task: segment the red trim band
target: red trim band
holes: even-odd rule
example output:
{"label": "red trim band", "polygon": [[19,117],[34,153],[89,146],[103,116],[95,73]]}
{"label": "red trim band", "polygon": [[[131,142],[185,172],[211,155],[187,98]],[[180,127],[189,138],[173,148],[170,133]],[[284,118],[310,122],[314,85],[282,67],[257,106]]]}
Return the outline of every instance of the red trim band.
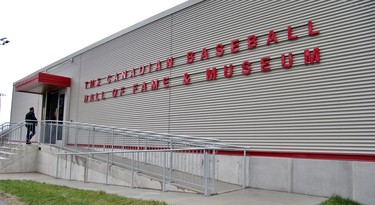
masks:
{"label": "red trim band", "polygon": [[[318,152],[320,153],[300,152],[288,152],[266,151],[256,151],[252,150],[250,151],[246,151],[246,156],[269,157],[289,158],[306,159],[329,160],[352,161],[356,161],[375,162],[375,154],[367,154],[333,153],[326,153]],[[216,152],[217,155],[238,156],[244,156],[244,150],[220,150]],[[137,150],[139,148],[136,146],[129,146],[113,145],[113,149]],[[112,149],[112,145],[89,145],[89,147],[100,148],[104,148]],[[162,150],[166,148],[158,147],[150,147],[146,148],[142,147],[139,147],[140,151],[145,149],[150,150]],[[79,147],[87,147],[87,144],[78,144]],[[69,144],[69,146],[74,146],[73,144]]]}

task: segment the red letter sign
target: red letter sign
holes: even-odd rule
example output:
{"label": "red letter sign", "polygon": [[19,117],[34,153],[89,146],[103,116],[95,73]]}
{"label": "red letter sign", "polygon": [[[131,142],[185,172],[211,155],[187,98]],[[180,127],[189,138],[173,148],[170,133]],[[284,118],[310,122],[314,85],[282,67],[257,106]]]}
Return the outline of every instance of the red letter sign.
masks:
{"label": "red letter sign", "polygon": [[206,80],[216,80],[217,75],[216,68],[215,66],[214,69],[213,67],[211,71],[211,69],[207,69],[206,72]]}
{"label": "red letter sign", "polygon": [[230,64],[229,69],[229,74],[228,72],[228,68],[225,64],[224,69],[224,76],[227,78],[231,78],[233,74],[233,66],[234,65]]}
{"label": "red letter sign", "polygon": [[288,34],[288,40],[291,40],[299,38],[297,37],[299,36],[293,36],[292,34],[292,30],[291,26],[288,26],[287,30]]}
{"label": "red letter sign", "polygon": [[187,63],[189,64],[194,62],[194,54],[196,53],[192,52],[188,52],[187,55]]}
{"label": "red letter sign", "polygon": [[319,34],[319,31],[318,30],[314,31],[313,30],[313,24],[311,20],[309,20],[308,23],[308,33],[310,36]]}
{"label": "red letter sign", "polygon": [[157,78],[156,80],[152,80],[151,83],[151,90],[158,90],[159,84],[159,82]]}
{"label": "red letter sign", "polygon": [[139,74],[142,75],[144,74],[145,70],[145,69],[144,65],[143,65],[139,67]]}
{"label": "red letter sign", "polygon": [[276,35],[272,29],[271,31],[269,31],[267,42],[267,45],[270,45],[270,42],[273,41],[274,43],[278,43],[278,41]]}
{"label": "red letter sign", "polygon": [[252,49],[256,48],[257,44],[257,37],[254,35],[250,35],[252,36],[248,36],[247,41],[248,39],[248,49]]}
{"label": "red letter sign", "polygon": [[206,48],[203,48],[202,51],[201,55],[200,60],[207,59],[209,58],[208,52]]}
{"label": "red letter sign", "polygon": [[120,89],[120,96],[122,96],[123,95],[125,91],[125,87],[123,85]]}
{"label": "red letter sign", "polygon": [[173,67],[173,57],[171,57],[167,59],[166,62],[166,68],[170,68]]}
{"label": "red letter sign", "polygon": [[218,56],[218,57],[223,55],[224,53],[224,45],[220,44],[219,43],[216,47],[216,56]]}
{"label": "red letter sign", "polygon": [[141,92],[143,92],[147,91],[147,86],[146,82],[143,82],[141,90]]}
{"label": "red letter sign", "polygon": [[237,39],[233,40],[231,42],[231,53],[236,53],[240,51],[239,48],[239,40]]}
{"label": "red letter sign", "polygon": [[135,93],[138,88],[138,84],[133,84],[133,94],[135,94]]}
{"label": "red letter sign", "polygon": [[269,66],[270,57],[263,57],[265,58],[261,58],[261,72],[267,72],[271,70],[271,68],[266,66]]}
{"label": "red letter sign", "polygon": [[289,63],[287,66],[285,63],[285,55],[283,54],[281,54],[281,59],[282,63],[281,63],[283,68],[287,69],[291,68],[291,67],[293,64],[293,56],[291,52],[288,54]]}
{"label": "red letter sign", "polygon": [[309,49],[306,49],[304,52],[304,64],[306,65],[309,64],[307,63],[314,64],[314,61],[318,63],[320,62],[320,49],[318,48],[314,48],[313,53],[311,56],[310,53]]}
{"label": "red letter sign", "polygon": [[156,71],[157,71],[161,70],[161,63],[159,59],[156,64]]}
{"label": "red letter sign", "polygon": [[242,63],[242,74],[247,75],[249,75],[250,74],[252,70],[250,66],[251,66],[251,62],[245,61]]}
{"label": "red letter sign", "polygon": [[169,77],[164,77],[163,80],[163,86],[164,88],[168,88],[169,86]]}

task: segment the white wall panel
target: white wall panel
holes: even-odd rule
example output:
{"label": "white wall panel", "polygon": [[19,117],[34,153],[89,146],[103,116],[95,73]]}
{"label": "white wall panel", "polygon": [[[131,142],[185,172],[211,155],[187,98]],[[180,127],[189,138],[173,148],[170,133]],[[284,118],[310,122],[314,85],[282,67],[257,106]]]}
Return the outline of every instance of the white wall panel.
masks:
{"label": "white wall panel", "polygon": [[19,123],[24,121],[26,115],[29,111],[29,107],[34,107],[34,111],[35,115],[38,120],[41,120],[41,110],[42,96],[37,94],[32,94],[19,92],[15,92],[15,86],[14,88],[12,98],[11,118],[10,121],[12,123]]}

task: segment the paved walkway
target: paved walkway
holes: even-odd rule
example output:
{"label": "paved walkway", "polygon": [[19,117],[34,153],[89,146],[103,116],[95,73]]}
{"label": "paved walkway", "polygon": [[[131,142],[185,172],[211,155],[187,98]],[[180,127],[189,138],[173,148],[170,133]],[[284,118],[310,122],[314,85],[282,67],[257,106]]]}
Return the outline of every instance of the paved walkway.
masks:
{"label": "paved walkway", "polygon": [[17,180],[30,180],[52,184],[67,186],[75,188],[90,190],[104,191],[111,194],[116,194],[121,196],[141,199],[163,201],[171,205],[205,205],[209,204],[220,205],[250,205],[248,204],[257,205],[316,205],[325,200],[327,198],[304,195],[280,192],[255,189],[247,189],[206,197],[202,195],[186,193],[168,192],[162,192],[157,190],[141,189],[134,189],[127,187],[82,182],[76,181],[72,181],[61,179],[57,179],[53,177],[37,173],[20,173],[16,174],[0,174],[0,180],[8,179]]}

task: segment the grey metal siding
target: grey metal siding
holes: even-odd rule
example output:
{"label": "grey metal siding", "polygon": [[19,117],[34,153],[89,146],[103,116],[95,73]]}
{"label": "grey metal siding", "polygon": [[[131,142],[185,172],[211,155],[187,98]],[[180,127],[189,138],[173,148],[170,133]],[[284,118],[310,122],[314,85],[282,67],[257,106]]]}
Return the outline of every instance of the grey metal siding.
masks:
{"label": "grey metal siding", "polygon": [[[143,75],[139,75],[139,67],[143,65],[153,64],[153,69],[155,69],[155,64],[159,59],[165,68],[165,60],[171,56],[171,17],[165,17],[146,26],[137,29],[115,39],[101,46],[97,47],[82,55],[81,69],[80,96],[78,108],[79,112],[78,121],[124,127],[162,132],[168,132],[169,108],[169,90],[161,88],[156,91],[151,91],[144,93],[132,94],[132,87],[135,83],[141,86],[143,82],[148,83],[148,90],[150,85],[151,80],[161,79],[170,75],[169,69],[163,69],[159,71],[147,72]],[[129,77],[129,70],[134,68],[137,74],[135,77],[108,84],[103,83],[101,86],[89,89],[84,89],[84,82],[90,80],[100,77],[105,83],[105,77],[117,73],[121,74],[122,71],[127,71]],[[83,95],[105,91],[106,100],[88,103],[83,102]],[[111,90],[119,88],[125,86],[125,92],[124,96],[115,98],[111,97]]]}
{"label": "grey metal siding", "polygon": [[[186,58],[180,58],[181,66],[172,70],[172,77],[181,77],[186,71],[191,75],[192,84],[173,87],[171,91],[171,133],[218,138],[226,142],[241,145],[248,145],[256,149],[307,151],[373,153],[375,149],[375,109],[374,64],[370,58],[375,54],[374,44],[374,2],[368,1],[302,1],[290,3],[277,1],[206,1],[173,15],[173,53],[183,56],[189,51],[197,52],[195,58],[199,58],[202,48],[207,47],[210,58],[202,61],[198,60],[192,64],[183,64]],[[214,57],[214,47],[219,43],[225,44],[226,52],[230,52],[229,44],[232,39],[245,40],[248,35],[258,35],[258,47],[248,51],[244,41],[240,45],[240,53],[226,55],[222,57]],[[312,65],[304,65],[303,53],[304,49],[311,49],[320,47],[321,63]],[[290,69],[282,69],[280,63],[280,53],[294,52],[294,66]],[[259,58],[271,56],[271,71],[267,73],[260,72]],[[205,69],[218,67],[218,79],[214,81],[205,81]],[[222,67],[231,63],[235,65],[234,77],[227,79],[223,78]],[[268,31],[272,29],[277,33],[279,43],[265,46]],[[253,70],[249,76],[241,75],[241,63],[246,60],[251,61]],[[321,33],[316,36],[307,36],[307,20],[313,20],[315,28]],[[286,29],[290,24],[294,28],[292,33],[300,38],[291,42],[287,40]]]}
{"label": "grey metal siding", "polygon": [[[105,43],[88,50],[77,56],[67,70],[60,68],[52,72],[71,76],[73,81],[71,94],[70,119],[77,121],[146,130],[196,136],[217,138],[227,143],[250,146],[254,149],[282,151],[365,153],[375,153],[375,78],[373,58],[375,53],[374,20],[375,1],[220,1],[206,0],[193,5],[128,32]],[[154,67],[157,60],[162,61],[163,69],[117,82],[89,89],[84,88],[84,82],[100,77],[104,82],[106,76],[152,63]],[[131,94],[132,84],[146,82],[150,87],[150,81],[170,77],[170,88],[164,90],[161,83],[159,90],[135,94]],[[305,66],[303,53],[305,49],[311,50],[317,47],[320,49],[320,62]],[[84,95],[106,91],[106,100],[84,103]],[[293,53],[293,68],[285,69],[281,67],[281,53]],[[247,50],[246,39],[249,35],[257,35],[258,48]],[[260,72],[260,59],[269,56],[271,72]],[[241,64],[245,61],[253,62],[251,75],[241,75]],[[214,67],[218,69],[217,80],[206,81],[206,69]],[[122,86],[126,87],[125,96],[110,98],[112,89]],[[234,64],[234,76],[226,79],[223,74],[223,66]],[[274,30],[279,42],[266,46],[267,35],[270,30]],[[230,54],[230,42],[235,39],[239,39],[240,53]],[[215,46],[220,43],[225,45],[225,54],[220,57],[215,57]],[[309,36],[307,22],[313,20],[314,29],[321,31],[318,35]],[[292,26],[294,35],[298,35],[298,39],[291,41],[287,39],[287,26]],[[195,63],[186,64],[186,54],[191,51],[195,52]],[[170,56],[174,57],[174,67],[165,69],[165,60]],[[203,47],[208,49],[209,59],[199,60]],[[182,84],[184,73],[190,74],[191,84],[187,85]]]}

